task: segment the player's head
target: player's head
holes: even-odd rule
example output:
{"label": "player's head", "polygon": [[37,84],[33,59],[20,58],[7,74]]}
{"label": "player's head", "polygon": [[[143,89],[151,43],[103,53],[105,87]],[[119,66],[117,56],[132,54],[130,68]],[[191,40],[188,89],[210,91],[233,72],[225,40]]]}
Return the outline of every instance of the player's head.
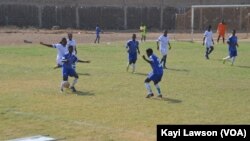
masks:
{"label": "player's head", "polygon": [[67,43],[67,39],[64,37],[63,37],[60,43],[65,46]]}
{"label": "player's head", "polygon": [[72,54],[73,50],[73,46],[69,46],[68,49],[69,53]]}
{"label": "player's head", "polygon": [[207,29],[209,30],[207,31],[210,31],[212,27],[210,24]]}
{"label": "player's head", "polygon": [[164,36],[167,36],[168,32],[168,30],[164,30]]}
{"label": "player's head", "polygon": [[73,33],[68,33],[68,39],[71,40],[72,40],[73,35],[71,34]]}
{"label": "player's head", "polygon": [[99,24],[96,24],[97,27],[99,27]]}
{"label": "player's head", "polygon": [[232,35],[235,36],[236,32],[236,30],[234,28],[232,31]]}
{"label": "player's head", "polygon": [[136,34],[133,34],[132,36],[132,40],[135,40],[136,38]]}
{"label": "player's head", "polygon": [[147,56],[149,57],[153,54],[153,50],[150,48],[149,47],[146,51]]}

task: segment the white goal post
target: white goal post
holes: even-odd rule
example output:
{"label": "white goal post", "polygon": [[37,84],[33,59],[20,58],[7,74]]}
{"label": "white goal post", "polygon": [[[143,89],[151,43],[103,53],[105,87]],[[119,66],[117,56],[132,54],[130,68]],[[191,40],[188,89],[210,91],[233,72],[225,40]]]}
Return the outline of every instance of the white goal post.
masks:
{"label": "white goal post", "polygon": [[[194,10],[197,8],[250,8],[250,5],[192,5],[191,8],[191,38],[193,39],[191,39],[193,42],[194,38]],[[247,14],[248,18],[248,23],[249,21],[249,19],[250,13]],[[241,19],[239,19],[240,23],[241,21]],[[241,16],[239,17],[241,18]]]}

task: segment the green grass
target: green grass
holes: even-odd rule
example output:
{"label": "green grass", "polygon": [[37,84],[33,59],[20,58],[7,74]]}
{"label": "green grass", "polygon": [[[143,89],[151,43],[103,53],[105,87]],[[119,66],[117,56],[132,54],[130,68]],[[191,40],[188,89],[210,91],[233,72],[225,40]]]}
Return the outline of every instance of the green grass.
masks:
{"label": "green grass", "polygon": [[[209,61],[204,59],[204,48],[200,43],[172,42],[172,48],[169,53],[168,60],[169,69],[165,70],[163,78],[160,84],[163,94],[166,98],[162,100],[156,99],[146,99],[146,90],[144,86],[144,82],[147,73],[151,71],[150,66],[139,57],[136,70],[137,75],[125,71],[127,60],[127,55],[124,48],[124,43],[120,42],[115,42],[108,45],[104,43],[99,45],[90,44],[78,45],[79,58],[85,60],[91,60],[91,64],[78,64],[77,68],[80,78],[76,86],[78,91],[78,96],[71,93],[59,93],[59,87],[61,80],[61,69],[53,70],[52,68],[55,64],[56,50],[36,45],[0,46],[0,140],[4,140],[29,136],[41,134],[46,135],[48,134],[56,138],[66,137],[66,140],[113,141],[148,141],[155,140],[156,136],[156,124],[250,124],[250,86],[250,66],[249,62],[250,58],[250,52],[249,43],[240,43],[240,47],[238,51],[239,56],[236,58],[235,66],[231,66],[230,63],[223,64],[221,59],[227,55],[227,49],[226,45],[220,44],[215,46],[215,50],[211,56]],[[147,47],[153,47],[156,54],[159,56],[159,52],[155,48],[155,42],[142,43],[140,47],[143,55]]]}

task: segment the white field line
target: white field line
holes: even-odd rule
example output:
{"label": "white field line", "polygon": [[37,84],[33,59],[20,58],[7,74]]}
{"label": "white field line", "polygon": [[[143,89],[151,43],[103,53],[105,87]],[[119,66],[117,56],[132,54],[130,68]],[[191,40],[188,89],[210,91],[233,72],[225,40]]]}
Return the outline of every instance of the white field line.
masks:
{"label": "white field line", "polygon": [[12,113],[19,116],[27,117],[31,117],[37,119],[39,119],[47,121],[57,120],[65,122],[68,124],[73,124],[79,126],[87,126],[95,129],[99,129],[103,130],[103,129],[117,133],[126,133],[136,135],[140,137],[145,137],[154,138],[155,136],[154,134],[150,134],[142,132],[130,130],[125,129],[121,128],[118,128],[110,127],[98,124],[93,123],[88,121],[84,121],[72,120],[62,119],[58,116],[57,116],[39,115],[34,113],[30,113],[17,111],[9,111],[9,113]]}

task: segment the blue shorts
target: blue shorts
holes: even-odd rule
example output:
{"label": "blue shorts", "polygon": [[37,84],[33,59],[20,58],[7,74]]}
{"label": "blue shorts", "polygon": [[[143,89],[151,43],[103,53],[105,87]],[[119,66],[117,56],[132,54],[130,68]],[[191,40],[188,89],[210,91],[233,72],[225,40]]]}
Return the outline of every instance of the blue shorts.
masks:
{"label": "blue shorts", "polygon": [[77,74],[73,68],[64,68],[62,69],[63,77],[65,81],[68,80],[68,76],[73,77],[73,76],[77,76]]}
{"label": "blue shorts", "polygon": [[156,84],[161,81],[163,74],[155,74],[152,72],[148,74],[148,79],[149,79],[155,83]]}
{"label": "blue shorts", "polygon": [[130,54],[128,55],[128,59],[130,64],[133,63],[135,64],[137,60],[137,54],[136,53],[134,54]]}
{"label": "blue shorts", "polygon": [[234,57],[237,56],[237,50],[229,50],[229,55],[230,57]]}
{"label": "blue shorts", "polygon": [[96,34],[96,38],[100,38],[100,34]]}

